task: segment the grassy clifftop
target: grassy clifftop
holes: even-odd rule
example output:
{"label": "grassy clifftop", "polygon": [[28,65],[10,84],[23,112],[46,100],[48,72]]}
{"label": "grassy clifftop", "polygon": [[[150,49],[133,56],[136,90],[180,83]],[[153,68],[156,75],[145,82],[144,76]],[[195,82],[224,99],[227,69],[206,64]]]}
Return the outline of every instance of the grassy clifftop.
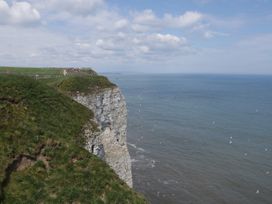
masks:
{"label": "grassy clifftop", "polygon": [[96,72],[89,68],[57,68],[31,68],[9,67],[0,67],[0,74],[7,75],[28,76],[44,83],[57,89],[63,93],[70,95],[76,94],[78,91],[82,94],[87,93],[93,93],[101,89],[115,87],[116,85],[112,83],[104,76],[99,76]]}
{"label": "grassy clifftop", "polygon": [[106,77],[102,76],[95,76],[89,77],[83,76],[85,77],[73,76],[75,77],[71,77],[64,79],[57,84],[57,88],[63,92],[72,93],[72,94],[77,92],[77,91],[81,93],[92,93],[100,89],[108,88],[110,87],[114,87],[115,85],[110,82]]}
{"label": "grassy clifftop", "polygon": [[[144,199],[132,190],[123,182],[118,177],[110,168],[109,166],[82,148],[84,139],[81,133],[82,128],[87,121],[93,117],[93,113],[86,108],[70,99],[55,88],[53,88],[58,86],[48,86],[59,84],[68,79],[67,76],[57,80],[46,79],[40,80],[36,80],[30,77],[20,76],[13,74],[1,74],[0,79],[0,184],[0,203],[147,203]],[[93,131],[95,131],[95,124],[93,124]],[[90,87],[91,83],[86,86]]]}
{"label": "grassy clifftop", "polygon": [[36,77],[37,74],[38,76],[38,78],[55,78],[62,77],[65,69],[66,71],[67,69],[67,75],[69,76],[73,75],[74,77],[75,75],[82,76],[86,76],[97,75],[97,73],[91,69],[89,68],[78,69],[72,68],[32,68],[14,67],[2,67],[4,66],[0,67],[0,73],[3,74],[10,74],[21,75],[25,76]]}

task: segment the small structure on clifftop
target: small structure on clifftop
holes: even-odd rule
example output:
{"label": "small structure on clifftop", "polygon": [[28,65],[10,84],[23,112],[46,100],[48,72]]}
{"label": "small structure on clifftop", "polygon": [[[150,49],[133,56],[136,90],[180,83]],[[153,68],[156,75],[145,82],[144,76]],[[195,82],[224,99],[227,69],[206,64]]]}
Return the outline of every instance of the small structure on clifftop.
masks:
{"label": "small structure on clifftop", "polygon": [[63,70],[63,75],[66,76],[70,74],[79,73],[80,73],[80,68],[68,68]]}
{"label": "small structure on clifftop", "polygon": [[63,75],[66,76],[67,74],[67,70],[65,68],[63,71]]}

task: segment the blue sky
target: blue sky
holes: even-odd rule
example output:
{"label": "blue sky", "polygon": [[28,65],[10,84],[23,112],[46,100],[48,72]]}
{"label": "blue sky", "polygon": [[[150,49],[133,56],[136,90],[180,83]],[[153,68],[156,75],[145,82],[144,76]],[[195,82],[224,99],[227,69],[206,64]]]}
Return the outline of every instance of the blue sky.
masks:
{"label": "blue sky", "polygon": [[0,64],[12,66],[53,66],[64,67],[68,66],[83,67],[94,67],[97,71],[122,72],[186,73],[221,73],[254,74],[272,74],[272,0],[189,0],[185,1],[177,0],[128,0],[124,1],[118,0],[46,0],[42,1],[30,0],[0,0]]}

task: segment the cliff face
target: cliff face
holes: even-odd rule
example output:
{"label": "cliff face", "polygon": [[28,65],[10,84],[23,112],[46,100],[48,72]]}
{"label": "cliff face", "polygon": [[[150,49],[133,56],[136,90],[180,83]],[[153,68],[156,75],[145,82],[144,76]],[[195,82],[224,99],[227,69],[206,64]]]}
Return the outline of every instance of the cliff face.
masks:
{"label": "cliff face", "polygon": [[[124,203],[147,203],[144,198],[125,185],[105,162],[84,149],[84,145],[92,152],[108,161],[124,180],[131,184],[130,160],[125,143],[126,113],[125,104],[121,94],[105,77],[84,75],[77,76],[55,77],[56,69],[39,69],[25,70],[18,75],[14,74],[0,74],[0,195],[0,203]],[[70,93],[77,93],[77,91],[84,93],[95,93],[95,96],[88,96],[81,99],[95,111],[90,110],[70,98]],[[34,79],[36,73],[52,73],[52,78]],[[93,111],[96,112],[97,120],[100,125],[100,131],[98,130]],[[34,74],[33,78],[29,77],[29,73]],[[83,128],[85,129],[85,137],[82,133]],[[105,90],[99,93],[94,91]]]}
{"label": "cliff face", "polygon": [[122,180],[126,182],[131,188],[133,184],[132,181],[131,163],[130,156],[128,150],[126,141],[127,121],[127,114],[126,103],[124,97],[118,87],[114,87],[112,88],[107,88],[93,94],[89,95],[83,95],[79,94],[73,97],[75,101],[76,101],[87,107],[93,111],[95,115],[96,122],[99,126],[99,132],[94,135],[90,130],[87,124],[84,132],[87,139],[86,146],[85,148],[90,152],[105,160],[119,176]]}

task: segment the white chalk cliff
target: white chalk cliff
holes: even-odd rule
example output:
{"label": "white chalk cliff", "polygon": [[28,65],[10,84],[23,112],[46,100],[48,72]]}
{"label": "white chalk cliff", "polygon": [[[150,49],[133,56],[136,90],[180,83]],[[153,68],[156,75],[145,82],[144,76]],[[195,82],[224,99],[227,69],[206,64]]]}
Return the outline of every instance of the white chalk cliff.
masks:
{"label": "white chalk cliff", "polygon": [[93,94],[79,94],[73,97],[76,101],[87,107],[93,111],[95,116],[95,121],[99,126],[99,132],[94,134],[87,126],[84,130],[84,133],[87,139],[85,148],[92,153],[96,155],[107,162],[120,178],[124,181],[131,187],[133,186],[131,167],[131,161],[127,146],[126,138],[127,126],[127,112],[126,103],[124,97],[118,87],[113,87],[100,90],[100,91]]}

